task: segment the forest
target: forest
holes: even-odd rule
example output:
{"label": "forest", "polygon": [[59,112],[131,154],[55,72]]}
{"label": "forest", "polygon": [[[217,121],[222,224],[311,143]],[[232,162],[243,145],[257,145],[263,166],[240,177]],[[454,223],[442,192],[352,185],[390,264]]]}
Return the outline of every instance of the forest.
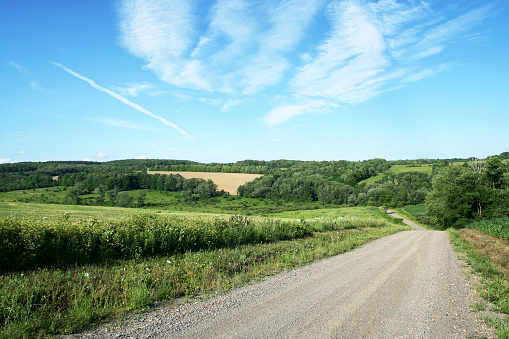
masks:
{"label": "forest", "polygon": [[[217,192],[217,186],[211,180],[197,179],[185,179],[179,174],[147,174],[147,171],[179,171],[264,174],[263,176],[238,187],[238,199],[251,198],[280,205],[293,204],[302,209],[320,206],[380,206],[386,208],[425,204],[427,212],[417,216],[420,221],[442,228],[449,226],[459,227],[470,220],[507,216],[509,212],[509,152],[504,152],[499,155],[491,156],[484,160],[474,158],[464,159],[424,159],[389,161],[382,159],[374,159],[363,161],[311,161],[279,160],[267,161],[247,160],[225,164],[215,163],[207,164],[184,160],[143,159],[102,162],[72,161],[24,162],[0,165],[0,191],[5,192],[57,186],[66,192],[60,204],[136,207],[151,206],[152,202],[147,197],[147,192],[177,192],[180,201],[184,204],[199,201],[207,203],[218,197],[229,197],[226,191]],[[127,192],[137,191],[136,196]]]}

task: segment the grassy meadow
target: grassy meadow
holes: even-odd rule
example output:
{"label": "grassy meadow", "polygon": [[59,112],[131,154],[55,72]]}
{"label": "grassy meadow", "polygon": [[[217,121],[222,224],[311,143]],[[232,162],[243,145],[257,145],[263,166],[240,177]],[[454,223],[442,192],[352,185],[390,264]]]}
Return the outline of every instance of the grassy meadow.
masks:
{"label": "grassy meadow", "polygon": [[[365,207],[313,209],[302,211],[279,211],[272,217],[220,214],[235,204],[253,213],[252,207],[265,212],[282,207],[270,202],[227,197],[206,206],[177,204],[172,210],[168,205],[139,208],[105,207],[27,202],[44,198],[57,200],[64,190],[53,188],[1,193],[0,200],[0,250],[3,256],[0,268],[0,338],[36,338],[82,331],[95,324],[121,317],[128,312],[141,312],[157,305],[175,303],[184,298],[222,293],[261,278],[320,259],[348,251],[380,237],[410,229],[403,225],[389,222],[378,208]],[[152,203],[158,196],[149,192],[146,199]],[[167,199],[172,194],[162,194]]]}
{"label": "grassy meadow", "polygon": [[[233,196],[214,197],[207,200],[184,201],[181,192],[166,192],[151,190],[133,190],[125,192],[133,199],[129,207],[137,207],[136,199],[142,191],[146,194],[145,200],[146,204],[141,208],[151,213],[186,213],[190,212],[197,213],[234,214],[269,216],[273,214],[290,210],[306,210],[327,207],[338,207],[331,205],[324,205],[317,202],[303,203],[288,202],[283,204],[266,199],[249,198]],[[12,206],[17,205],[20,209],[28,203],[32,205],[37,204],[41,205],[41,209],[53,210],[52,204],[59,205],[65,200],[66,187],[56,187],[42,188],[5,192],[0,192],[0,208],[8,211],[9,207],[1,207],[5,204]],[[96,194],[80,195],[82,205],[69,205],[72,207],[65,207],[80,211],[79,207],[84,207],[92,209],[103,208],[95,205]],[[133,209],[119,208],[127,213]],[[114,209],[119,207],[104,207]]]}
{"label": "grassy meadow", "polygon": [[432,165],[428,164],[425,164],[420,166],[400,165],[393,165],[386,173],[379,173],[376,175],[362,181],[362,183],[373,183],[387,176],[387,172],[396,174],[410,172],[415,172],[424,173],[430,175],[432,171]]}

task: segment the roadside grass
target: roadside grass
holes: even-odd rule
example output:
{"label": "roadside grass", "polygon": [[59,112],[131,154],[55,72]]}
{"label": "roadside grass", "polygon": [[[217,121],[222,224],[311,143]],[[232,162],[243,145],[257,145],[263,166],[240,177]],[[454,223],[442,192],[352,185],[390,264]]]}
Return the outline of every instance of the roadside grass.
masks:
{"label": "roadside grass", "polygon": [[[112,260],[103,263],[56,268],[39,268],[32,270],[6,273],[0,276],[0,338],[36,338],[77,332],[97,323],[121,317],[127,313],[143,311],[162,303],[175,302],[178,298],[221,293],[249,283],[264,276],[270,275],[308,263],[312,261],[346,252],[375,239],[409,229],[406,225],[396,225],[378,219],[372,220],[350,218],[346,224],[332,219],[311,221],[305,226],[317,231],[308,237],[262,244],[253,244],[164,255],[137,258],[128,260]],[[329,230],[340,227],[344,229]]]}
{"label": "roadside grass", "polygon": [[[479,230],[469,228],[458,230],[452,229],[446,230],[449,232],[452,245],[456,251],[461,253],[463,258],[471,267],[474,273],[480,278],[477,288],[481,297],[495,305],[494,311],[506,314],[509,314],[509,269],[507,265],[509,262],[509,243],[505,240],[489,235]],[[499,338],[509,338],[509,319],[504,316],[504,320],[496,319],[492,317],[485,317],[483,320],[488,324],[496,328]]]}
{"label": "roadside grass", "polygon": [[429,230],[435,230],[435,228],[427,224],[428,218],[426,215],[426,208],[425,204],[419,204],[417,205],[410,205],[399,208],[395,208],[393,209],[396,213],[413,222]]}

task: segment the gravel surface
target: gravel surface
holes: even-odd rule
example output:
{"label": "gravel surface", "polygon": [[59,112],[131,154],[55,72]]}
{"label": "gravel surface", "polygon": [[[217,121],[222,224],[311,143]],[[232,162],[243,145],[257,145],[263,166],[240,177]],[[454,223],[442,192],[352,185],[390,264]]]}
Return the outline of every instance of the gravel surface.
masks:
{"label": "gravel surface", "polygon": [[406,231],[377,240],[349,253],[322,260],[296,270],[269,277],[261,282],[203,301],[194,301],[177,306],[163,308],[144,314],[130,317],[123,326],[104,325],[94,331],[74,336],[84,338],[339,338],[446,338],[495,337],[490,329],[480,323],[469,306],[474,302],[472,291],[467,283],[460,263],[452,249],[446,232],[430,231],[421,228],[416,231]]}

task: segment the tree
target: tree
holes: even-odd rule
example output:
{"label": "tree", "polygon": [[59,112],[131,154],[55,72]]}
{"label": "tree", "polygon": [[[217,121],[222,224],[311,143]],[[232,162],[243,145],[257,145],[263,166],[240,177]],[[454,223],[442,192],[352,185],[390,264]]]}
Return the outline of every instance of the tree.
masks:
{"label": "tree", "polygon": [[493,187],[493,189],[500,188],[502,182],[503,174],[502,163],[499,157],[495,156],[490,156],[486,161],[486,177],[489,185]]}
{"label": "tree", "polygon": [[117,198],[116,205],[123,207],[127,207],[130,203],[132,199],[132,197],[125,191],[119,193]]}
{"label": "tree", "polygon": [[103,185],[99,186],[100,187],[95,188],[94,193],[97,195],[95,200],[97,205],[104,205],[105,201],[105,195],[107,191],[107,186]]}
{"label": "tree", "polygon": [[196,188],[196,192],[199,196],[199,197],[203,199],[207,199],[214,196],[216,192],[217,188],[217,186],[210,178],[209,180],[200,182]]}
{"label": "tree", "polygon": [[477,197],[475,183],[477,175],[467,168],[458,166],[447,166],[442,169],[434,178],[432,182],[433,189],[427,197],[426,202],[427,212],[433,222],[443,229],[450,227],[462,227],[468,220],[472,219],[475,212]]}
{"label": "tree", "polygon": [[78,205],[82,202],[81,201],[79,194],[79,190],[76,186],[72,186],[67,189],[66,194],[64,199],[64,203],[69,204]]}
{"label": "tree", "polygon": [[139,207],[140,205],[140,207],[145,205],[146,193],[146,191],[142,190],[138,192],[137,201]]}

